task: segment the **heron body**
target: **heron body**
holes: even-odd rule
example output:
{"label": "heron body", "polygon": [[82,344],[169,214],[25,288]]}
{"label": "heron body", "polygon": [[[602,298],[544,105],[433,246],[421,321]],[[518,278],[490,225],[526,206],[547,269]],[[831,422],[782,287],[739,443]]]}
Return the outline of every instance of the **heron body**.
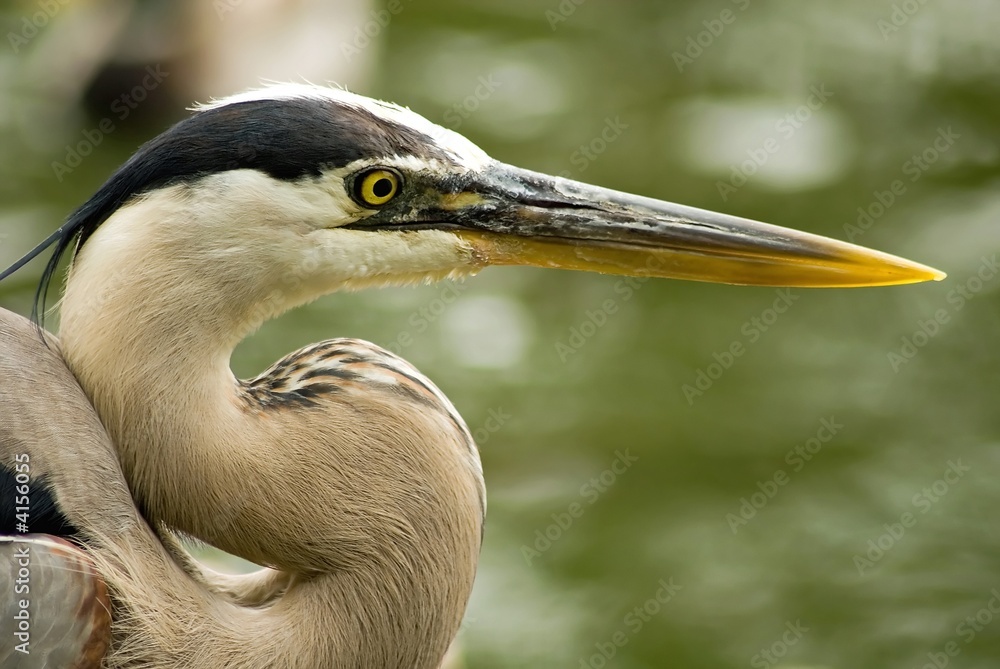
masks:
{"label": "heron body", "polygon": [[[236,380],[228,363],[235,346],[263,322],[329,292],[467,276],[491,264],[519,264],[760,285],[843,286],[906,283],[944,276],[917,263],[813,235],[581,184],[500,164],[464,138],[402,108],[336,89],[280,85],[208,105],[145,145],[48,240],[57,246],[43,278],[42,298],[61,254],[76,246],[62,301],[60,337],[45,344],[10,313],[1,320],[6,361],[18,373],[0,385],[2,411],[21,418],[0,423],[0,473],[12,484],[16,455],[28,453],[39,493],[55,503],[45,531],[72,540],[108,585],[114,605],[107,667],[257,667],[437,668],[460,624],[475,574],[487,501],[478,451],[463,421],[441,390],[407,362],[367,341],[334,339],[291,353],[252,381]],[[215,574],[195,563],[171,537],[184,532],[267,568],[246,578]]]}

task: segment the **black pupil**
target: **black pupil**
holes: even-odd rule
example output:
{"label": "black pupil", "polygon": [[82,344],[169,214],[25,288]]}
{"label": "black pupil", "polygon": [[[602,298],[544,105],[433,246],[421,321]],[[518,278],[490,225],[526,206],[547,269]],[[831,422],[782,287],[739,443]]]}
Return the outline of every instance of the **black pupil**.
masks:
{"label": "black pupil", "polygon": [[373,194],[377,197],[380,198],[386,197],[391,194],[393,187],[392,182],[387,178],[380,178],[373,184],[372,189]]}

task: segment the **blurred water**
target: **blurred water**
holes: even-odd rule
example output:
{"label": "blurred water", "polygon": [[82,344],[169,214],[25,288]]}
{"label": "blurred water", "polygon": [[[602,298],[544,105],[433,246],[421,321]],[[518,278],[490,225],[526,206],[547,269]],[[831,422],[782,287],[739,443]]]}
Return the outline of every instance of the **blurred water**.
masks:
{"label": "blurred water", "polygon": [[[372,39],[373,79],[357,89],[400,102],[469,136],[500,160],[596,183],[826,234],[911,257],[949,272],[941,284],[876,289],[787,292],[521,269],[489,269],[468,283],[330,296],[267,325],[237,350],[235,370],[250,376],[295,346],[348,334],[394,348],[422,369],[453,399],[481,443],[491,502],[482,567],[462,637],[469,667],[665,667],[993,667],[1000,654],[999,414],[997,408],[1000,320],[998,158],[1000,7],[979,1],[809,4],[775,1],[471,3],[425,0],[409,3]],[[0,265],[14,259],[59,223],[139,143],[182,114],[184,84],[198,64],[178,65],[170,97],[127,119],[60,182],[51,167],[104,113],[53,91],[86,88],[85,81],[39,89],[26,74],[39,69],[45,31],[58,29],[59,16],[19,53],[0,48],[4,95],[0,104]],[[38,263],[0,287],[0,305],[27,313]],[[32,3],[6,10],[15,31]],[[334,62],[348,57],[335,40],[327,57]]]}

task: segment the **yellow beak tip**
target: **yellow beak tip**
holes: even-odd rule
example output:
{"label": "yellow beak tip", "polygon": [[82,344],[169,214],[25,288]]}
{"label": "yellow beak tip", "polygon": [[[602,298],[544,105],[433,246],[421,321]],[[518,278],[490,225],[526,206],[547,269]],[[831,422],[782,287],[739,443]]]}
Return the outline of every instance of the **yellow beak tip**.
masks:
{"label": "yellow beak tip", "polygon": [[916,283],[928,281],[942,281],[947,277],[947,273],[928,266],[915,263],[908,263],[914,271],[912,275],[914,277],[908,282]]}

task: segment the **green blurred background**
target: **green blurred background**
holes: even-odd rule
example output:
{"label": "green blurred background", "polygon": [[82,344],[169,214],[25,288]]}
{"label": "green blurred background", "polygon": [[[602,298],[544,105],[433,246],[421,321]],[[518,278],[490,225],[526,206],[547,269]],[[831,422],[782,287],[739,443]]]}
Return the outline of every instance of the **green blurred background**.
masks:
{"label": "green blurred background", "polygon": [[[1000,5],[975,0],[811,3],[788,0],[467,2],[436,0],[353,1],[69,2],[34,0],[4,4],[0,49],[0,265],[8,265],[47,234],[141,143],[184,115],[189,103],[238,91],[263,79],[337,81],[365,94],[396,101],[468,136],[499,160],[595,183],[854,241],[937,266],[950,274],[942,283],[858,290],[782,291],[665,281],[626,283],[615,277],[515,268],[489,269],[467,283],[330,296],[270,323],[238,349],[233,364],[238,375],[251,376],[294,347],[333,336],[361,337],[398,351],[434,379],[454,401],[480,442],[491,497],[480,574],[459,641],[467,667],[752,667],[841,668],[994,667],[1000,657],[1000,412],[998,408],[1000,309],[1000,122]],[[0,306],[27,314],[41,261],[0,284]]]}

